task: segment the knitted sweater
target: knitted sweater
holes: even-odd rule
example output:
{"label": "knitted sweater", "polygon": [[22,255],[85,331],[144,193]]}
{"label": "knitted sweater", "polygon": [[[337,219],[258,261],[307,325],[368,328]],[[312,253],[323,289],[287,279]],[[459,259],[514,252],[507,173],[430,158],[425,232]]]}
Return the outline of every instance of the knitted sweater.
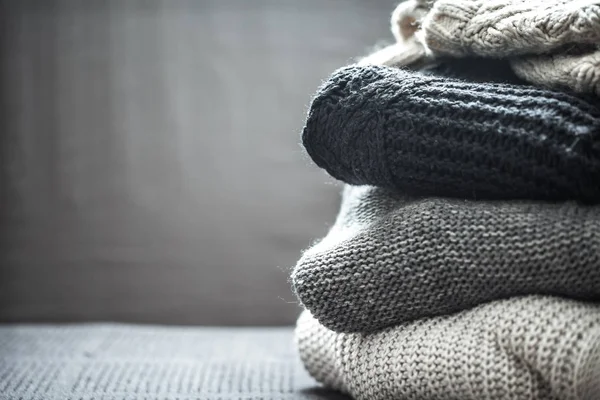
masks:
{"label": "knitted sweater", "polygon": [[475,199],[517,199],[521,198],[553,200],[576,199],[588,202],[600,202],[600,109],[592,100],[563,93],[508,84],[476,83],[379,66],[350,66],[339,69],[321,87],[313,100],[302,136],[303,144],[312,159],[334,177],[350,184],[380,186],[413,195],[426,195]]}
{"label": "knitted sweater", "polygon": [[[392,31],[398,43],[368,58],[371,63],[389,65],[405,65],[422,62],[444,55],[459,57],[474,55],[497,58],[508,57],[516,73],[524,79],[537,85],[600,94],[600,36],[600,3],[596,0],[534,0],[530,1],[514,0],[409,0],[399,4],[391,15]],[[411,57],[403,56],[410,53]]]}
{"label": "knitted sweater", "polygon": [[525,201],[471,201],[437,198],[408,198],[380,188],[345,186],[341,208],[335,223],[325,238],[304,253],[293,270],[291,278],[294,291],[303,305],[327,328],[339,332],[368,332],[416,319],[452,313],[494,300],[520,295],[538,294],[555,295],[588,300],[600,300],[600,208],[596,206],[581,206],[571,203],[554,204]]}
{"label": "knitted sweater", "polygon": [[[575,45],[600,43],[600,2],[595,0],[435,0],[426,2],[433,5],[421,22],[425,33],[425,41],[429,48],[437,52],[459,56],[474,54],[483,56],[502,57],[529,54],[545,54]],[[422,4],[422,0],[417,1]]]}
{"label": "knitted sweater", "polygon": [[331,331],[320,325],[306,310],[298,320],[296,335],[300,356],[308,372],[323,384],[350,394],[357,400],[549,400],[598,400],[600,395],[600,307],[559,298],[530,296],[493,302],[459,314],[403,324],[375,334],[345,334]]}
{"label": "knitted sweater", "polygon": [[542,86],[558,88],[569,88],[577,92],[593,92],[600,96],[600,49],[583,55],[579,54],[572,55],[566,54],[547,55],[526,57],[517,58],[511,61],[512,67],[516,74],[526,80],[537,85]]}

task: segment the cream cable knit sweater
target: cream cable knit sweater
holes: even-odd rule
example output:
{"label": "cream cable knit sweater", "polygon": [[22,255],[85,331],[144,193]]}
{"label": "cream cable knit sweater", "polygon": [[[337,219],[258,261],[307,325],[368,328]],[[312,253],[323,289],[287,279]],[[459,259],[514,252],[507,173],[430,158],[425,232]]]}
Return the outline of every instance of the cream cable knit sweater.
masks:
{"label": "cream cable knit sweater", "polygon": [[540,86],[559,88],[569,88],[579,93],[592,92],[600,96],[600,50],[584,55],[562,55],[536,56],[517,58],[511,61],[511,67],[516,74],[523,79]]}
{"label": "cream cable knit sweater", "polygon": [[600,43],[600,1],[594,0],[437,0],[422,21],[427,47],[438,54],[456,56],[477,55],[487,57],[507,57],[519,55],[542,54],[573,45],[596,44]]}
{"label": "cream cable knit sweater", "polygon": [[373,334],[349,333],[336,333],[323,327],[306,310],[299,318],[296,331],[296,337],[301,359],[310,374],[325,385],[345,392],[359,400],[393,399],[408,400],[598,400],[600,396],[600,306],[552,297],[529,296],[490,303],[456,314],[407,323]]}
{"label": "cream cable knit sweater", "polygon": [[537,85],[600,95],[600,0],[433,0],[409,0],[399,4],[392,14],[392,30],[397,43],[367,58],[363,63],[405,66],[415,62],[416,54],[421,62],[431,61],[440,56],[462,57],[472,55],[497,58],[510,57],[513,69],[522,78]]}

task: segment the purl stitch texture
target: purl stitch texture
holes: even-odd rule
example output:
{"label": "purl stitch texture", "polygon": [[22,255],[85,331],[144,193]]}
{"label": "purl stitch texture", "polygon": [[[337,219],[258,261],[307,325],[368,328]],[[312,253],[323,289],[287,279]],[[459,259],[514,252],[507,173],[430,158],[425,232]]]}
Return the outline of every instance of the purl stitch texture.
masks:
{"label": "purl stitch texture", "polygon": [[340,68],[321,86],[313,100],[302,136],[302,142],[311,158],[332,176],[349,184],[380,186],[412,195],[427,195],[476,199],[523,199],[556,200],[574,199],[592,203],[600,202],[600,110],[592,101],[565,93],[508,84],[476,83],[375,65],[355,66]]}
{"label": "purl stitch texture", "polygon": [[296,339],[301,359],[309,373],[323,384],[350,394],[357,400],[566,400],[598,400],[600,392],[600,306],[549,297],[530,296],[494,302],[457,314],[407,323],[373,334],[353,334],[335,333],[322,326],[306,310],[299,318],[296,330]]}
{"label": "purl stitch texture", "polygon": [[491,301],[520,295],[539,294],[563,296],[585,300],[600,300],[600,208],[596,206],[579,206],[569,202],[556,204],[528,201],[471,201],[436,198],[410,198],[375,187],[345,185],[339,216],[326,237],[304,253],[292,272],[291,279],[294,290],[301,303],[324,327],[339,332],[370,332],[412,320],[457,312]]}

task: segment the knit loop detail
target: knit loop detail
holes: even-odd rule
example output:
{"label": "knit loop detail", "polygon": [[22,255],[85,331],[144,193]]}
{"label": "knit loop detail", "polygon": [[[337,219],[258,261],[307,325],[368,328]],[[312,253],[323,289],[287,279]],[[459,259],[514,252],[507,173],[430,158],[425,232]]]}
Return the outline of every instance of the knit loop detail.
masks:
{"label": "knit loop detail", "polygon": [[312,159],[332,176],[349,184],[378,186],[412,195],[428,195],[477,199],[498,199],[579,200],[590,203],[600,203],[600,112],[595,104],[587,99],[563,93],[508,84],[478,83],[379,66],[347,66],[338,70],[321,87],[313,100],[301,140]]}
{"label": "knit loop detail", "polygon": [[554,88],[571,89],[577,92],[590,92],[600,96],[600,49],[591,53],[582,55],[562,55],[534,56],[517,58],[511,61],[512,67],[516,74],[522,78],[537,85],[545,87]]}
{"label": "knit loop detail", "polygon": [[343,391],[358,400],[382,400],[393,399],[416,400],[428,399],[495,400],[546,400],[550,399],[573,400],[596,400],[600,381],[599,354],[600,311],[598,306],[557,298],[538,296],[527,296],[489,303],[460,313],[406,323],[372,334],[356,333],[352,334],[336,333],[327,329],[305,311],[298,321],[296,335],[300,355],[308,372],[320,382]]}
{"label": "knit loop detail", "polygon": [[585,300],[600,301],[600,208],[567,203],[471,201],[434,198],[415,199],[374,187],[364,186],[346,186],[339,215],[333,227],[324,239],[304,253],[292,272],[292,285],[299,300],[323,326],[338,332],[370,332],[416,319],[449,314],[499,299],[528,294],[542,294],[562,296]]}
{"label": "knit loop detail", "polygon": [[425,32],[426,42],[430,49],[440,54],[447,54],[455,56],[476,55],[482,56],[501,57],[529,54],[541,54],[571,44],[594,44],[600,42],[600,4],[593,0],[535,0],[531,1],[483,0],[437,0],[423,21],[422,25]]}

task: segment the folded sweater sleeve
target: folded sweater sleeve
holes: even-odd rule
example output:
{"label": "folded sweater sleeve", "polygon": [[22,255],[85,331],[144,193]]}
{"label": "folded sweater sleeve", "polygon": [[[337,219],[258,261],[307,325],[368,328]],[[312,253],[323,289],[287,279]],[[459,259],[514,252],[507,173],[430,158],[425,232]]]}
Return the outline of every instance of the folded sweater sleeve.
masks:
{"label": "folded sweater sleeve", "polygon": [[319,89],[312,102],[302,134],[303,145],[311,158],[335,178],[354,185],[374,185],[413,195],[426,195],[475,199],[501,199],[580,200],[584,202],[600,202],[600,113],[597,98],[576,95],[520,85],[474,82],[382,66],[365,65],[344,67],[335,72]]}

